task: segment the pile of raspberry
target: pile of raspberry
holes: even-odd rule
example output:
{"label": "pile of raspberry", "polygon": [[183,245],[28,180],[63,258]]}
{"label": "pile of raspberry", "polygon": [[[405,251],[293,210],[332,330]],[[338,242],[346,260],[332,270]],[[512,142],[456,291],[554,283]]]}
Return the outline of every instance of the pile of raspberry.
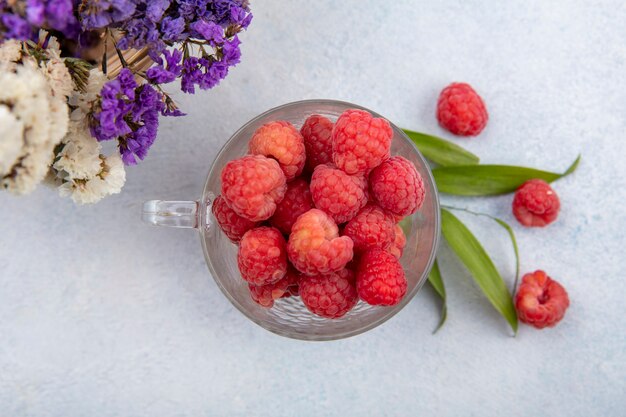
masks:
{"label": "pile of raspberry", "polygon": [[221,174],[222,188],[212,207],[215,219],[226,236],[238,246],[237,262],[242,277],[248,284],[251,298],[261,306],[271,308],[279,298],[299,296],[308,310],[317,315],[331,319],[342,317],[360,301],[377,306],[392,306],[398,304],[407,292],[407,279],[399,261],[407,240],[398,222],[421,208],[425,193],[422,179],[414,165],[403,157],[390,155],[393,132],[388,120],[374,117],[364,110],[346,110],[335,122],[317,114],[308,117],[299,130],[287,121],[274,121],[261,126],[252,136],[249,143],[249,154],[226,164]]}

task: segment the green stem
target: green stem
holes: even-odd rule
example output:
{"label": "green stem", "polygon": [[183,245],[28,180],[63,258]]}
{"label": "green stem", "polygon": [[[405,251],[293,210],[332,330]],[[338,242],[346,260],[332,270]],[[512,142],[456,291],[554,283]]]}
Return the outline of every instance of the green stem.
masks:
{"label": "green stem", "polygon": [[451,210],[460,211],[468,213],[477,216],[481,216],[489,218],[496,222],[508,232],[513,248],[516,260],[516,269],[515,278],[512,290],[512,293],[515,294],[519,278],[520,270],[520,261],[519,250],[514,232],[510,225],[501,219],[491,215],[485,213],[477,212],[464,208],[453,207],[453,206],[442,205],[442,207]]}

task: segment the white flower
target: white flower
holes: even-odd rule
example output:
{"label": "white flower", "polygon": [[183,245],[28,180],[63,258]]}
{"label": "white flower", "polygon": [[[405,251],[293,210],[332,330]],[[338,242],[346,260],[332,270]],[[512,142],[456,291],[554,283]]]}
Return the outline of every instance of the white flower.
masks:
{"label": "white flower", "polygon": [[59,193],[63,196],[69,196],[76,204],[89,204],[97,202],[106,196],[120,192],[125,182],[125,169],[121,158],[118,153],[107,157],[100,154],[101,146],[97,140],[91,136],[85,123],[72,121],[70,131],[64,140],[65,144],[62,150],[57,156],[57,160],[53,166],[58,179],[63,182],[59,187]]}
{"label": "white flower", "polygon": [[56,97],[49,97],[50,99],[51,120],[49,128],[49,133],[50,137],[54,138],[54,144],[56,145],[67,133],[69,125],[69,109],[65,101]]}
{"label": "white flower", "polygon": [[5,40],[0,46],[0,68],[8,67],[11,71],[16,67],[17,63],[21,59],[22,55],[22,45],[20,41],[14,40]]}
{"label": "white flower", "polygon": [[41,63],[41,70],[46,77],[51,88],[54,96],[66,100],[71,95],[74,88],[74,84],[68,69],[65,64],[63,59],[55,57]]}
{"label": "white flower", "polygon": [[0,159],[2,167],[0,174],[0,182],[1,186],[16,194],[23,194],[32,191],[45,176],[52,161],[54,147],[66,134],[68,123],[68,108],[62,100],[52,96],[50,87],[41,73],[31,65],[19,65],[12,71],[0,66],[0,108],[2,108],[3,120],[10,120],[16,130],[0,138],[3,143],[0,147]]}
{"label": "white flower", "polygon": [[112,155],[106,158],[102,158],[102,170],[101,174],[89,179],[81,179],[71,180],[64,183],[59,187],[59,192],[61,196],[69,196],[76,204],[91,204],[99,201],[106,196],[119,193],[124,185],[125,179],[125,171],[120,155]]}
{"label": "white flower", "polygon": [[90,135],[88,130],[82,128],[76,122],[72,122],[68,133],[63,142],[65,143],[62,150],[57,155],[53,168],[60,173],[57,175],[62,179],[82,179],[94,177],[100,173],[101,169],[101,164],[100,153],[101,147],[97,140]]}
{"label": "white flower", "polygon": [[[61,54],[60,45],[56,37],[51,36],[48,40],[46,47],[46,52],[49,57],[54,58],[59,58]],[[38,44],[43,46],[49,33],[46,30],[40,29],[38,39]]]}
{"label": "white flower", "polygon": [[78,204],[92,204],[101,200],[106,194],[104,181],[99,177],[95,177],[88,181],[82,180],[64,183],[59,188],[59,192],[61,196],[70,196],[74,202]]}
{"label": "white flower", "polygon": [[0,105],[0,177],[8,173],[20,155],[22,148],[22,137],[24,129],[24,123],[15,116],[6,105]]}
{"label": "white flower", "polygon": [[126,178],[124,166],[121,156],[118,154],[114,154],[107,157],[104,162],[105,170],[102,175],[107,187],[107,191],[109,195],[119,193],[125,183]]}
{"label": "white flower", "polygon": [[[52,90],[51,94],[64,100],[68,98],[74,89],[74,84],[68,68],[65,64],[65,60],[61,56],[60,45],[55,37],[49,37],[46,48],[41,50],[45,56],[39,63],[30,55],[22,50],[23,44],[16,40],[8,40],[0,44],[0,69],[15,72],[19,65],[28,65],[35,68],[39,67],[46,78]],[[39,37],[39,46],[43,45],[48,34],[45,30],[41,30]]]}
{"label": "white flower", "polygon": [[89,76],[88,83],[86,87],[85,92],[75,91],[70,96],[68,101],[69,105],[75,108],[72,112],[70,117],[74,121],[82,121],[86,122],[86,117],[88,113],[90,113],[93,105],[101,91],[103,86],[108,80],[105,74],[104,75],[100,69],[92,69]]}

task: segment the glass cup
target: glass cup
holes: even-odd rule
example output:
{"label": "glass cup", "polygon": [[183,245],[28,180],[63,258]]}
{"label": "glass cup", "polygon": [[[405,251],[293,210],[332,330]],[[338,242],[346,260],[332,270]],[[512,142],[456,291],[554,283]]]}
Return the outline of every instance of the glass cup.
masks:
{"label": "glass cup", "polygon": [[286,337],[307,340],[334,340],[356,335],[376,327],[392,317],[408,304],[426,281],[435,258],[440,232],[440,216],[438,194],[431,171],[426,161],[408,137],[395,125],[391,124],[394,135],[391,147],[391,155],[400,155],[414,163],[423,179],[426,193],[423,205],[419,211],[400,222],[408,240],[401,259],[408,283],[407,293],[399,304],[391,307],[372,306],[360,301],[351,311],[341,318],[332,320],[319,317],[309,312],[298,297],[291,297],[278,299],[271,310],[260,306],[251,299],[246,282],[241,278],[237,265],[237,246],[230,241],[215,223],[211,210],[211,203],[220,192],[221,186],[220,174],[226,163],[247,154],[249,140],[256,129],[267,122],[278,120],[286,120],[299,128],[308,116],[318,113],[334,121],[345,110],[355,108],[366,110],[376,117],[383,117],[374,112],[354,104],[332,100],[306,100],[286,104],[268,111],[254,118],[238,130],[224,145],[210,168],[201,199],[197,201],[172,201],[154,200],[145,202],[143,208],[143,220],[154,225],[198,229],[206,262],[215,281],[223,293],[237,309],[251,320],[267,330]]}

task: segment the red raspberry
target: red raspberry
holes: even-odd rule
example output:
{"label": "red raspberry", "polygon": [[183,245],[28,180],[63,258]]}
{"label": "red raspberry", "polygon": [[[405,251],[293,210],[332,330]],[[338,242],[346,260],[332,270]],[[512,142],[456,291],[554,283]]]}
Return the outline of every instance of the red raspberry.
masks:
{"label": "red raspberry", "polygon": [[521,185],[515,193],[512,205],[514,215],[521,224],[528,227],[543,227],[555,221],[558,215],[560,207],[560,201],[556,193],[549,184],[542,180],[538,179],[532,179]]}
{"label": "red raspberry", "polygon": [[295,285],[290,285],[288,288],[288,293],[284,294],[283,298],[294,296],[295,297],[299,296],[299,286],[301,279],[301,277],[306,277],[298,271],[295,271],[299,274],[298,276],[299,278]]}
{"label": "red raspberry", "polygon": [[273,121],[265,124],[256,130],[249,143],[249,150],[252,155],[263,155],[277,160],[286,177],[288,182],[302,173],[306,157],[304,142],[301,134],[291,123],[284,121]]}
{"label": "red raspberry", "polygon": [[469,84],[463,83],[453,83],[442,90],[439,97],[437,107],[437,118],[441,126],[454,134],[462,136],[476,136],[483,130],[487,123],[488,119],[488,114],[484,103],[482,99]]}
{"label": "red raspberry", "polygon": [[252,221],[266,220],[272,216],[276,208],[276,204],[282,200],[287,187],[285,177],[277,162],[272,159],[256,155],[258,156],[247,156],[228,162],[221,173],[222,189],[222,196],[235,213]]}
{"label": "red raspberry", "polygon": [[282,232],[287,235],[291,232],[292,227],[298,217],[305,212],[314,207],[308,183],[303,178],[298,178],[287,184],[287,190],[283,199],[277,206],[275,213],[270,219],[270,224],[278,229]]}
{"label": "red raspberry", "polygon": [[327,275],[322,275],[303,278],[300,284],[300,295],[303,302],[309,311],[319,316],[331,319],[339,318],[343,316],[355,306],[358,300],[357,293],[354,285],[353,272],[346,269],[341,271]]}
{"label": "red raspberry", "polygon": [[353,219],[348,222],[343,231],[343,235],[350,237],[354,243],[354,249],[355,253],[361,253],[374,248],[386,249],[391,245],[395,237],[395,224],[392,216],[388,214],[381,208],[374,204],[369,204],[358,213]]}
{"label": "red raspberry", "polygon": [[317,115],[312,115],[306,119],[300,130],[303,137],[307,157],[305,165],[308,172],[312,172],[317,165],[332,163],[332,136],[333,124],[330,120],[323,116]]}
{"label": "red raspberry", "polygon": [[255,285],[266,285],[275,283],[285,276],[287,269],[287,256],[285,239],[277,229],[269,227],[260,227],[251,230],[245,233],[240,242],[239,250],[237,259],[239,269],[244,280]]}
{"label": "red raspberry", "polygon": [[365,111],[353,109],[345,111],[338,119],[333,130],[332,139],[333,160],[336,166],[349,174],[366,173],[390,157],[390,147],[393,136],[392,128],[387,120],[380,118],[373,118],[371,114]]}
{"label": "red raspberry", "polygon": [[403,230],[400,226],[396,224],[394,228],[395,235],[393,243],[388,247],[387,251],[393,255],[399,260],[402,256],[404,247],[406,246],[406,237]]}
{"label": "red raspberry", "polygon": [[373,305],[377,305],[390,306],[398,304],[404,296],[407,290],[407,283],[403,269],[400,263],[392,254],[380,249],[374,249],[367,252],[362,256],[357,269],[356,280],[357,278],[357,291],[360,298],[367,303]]}
{"label": "red raspberry", "polygon": [[373,170],[370,176],[370,187],[373,198],[382,208],[395,215],[404,217],[412,214],[422,206],[424,199],[425,191],[423,182],[421,177],[412,163],[400,156],[395,156],[384,162],[380,166]]}
{"label": "red raspberry", "polygon": [[231,241],[238,242],[244,234],[247,231],[258,226],[259,222],[254,222],[238,215],[232,210],[221,196],[219,196],[213,201],[212,208],[212,212],[217,222],[221,229]]}
{"label": "red raspberry", "polygon": [[524,276],[515,297],[515,306],[520,320],[539,329],[556,325],[563,317],[569,305],[569,298],[565,289],[557,282],[553,280],[543,271],[538,270],[533,273],[529,273]]}
{"label": "red raspberry", "polygon": [[327,165],[319,165],[315,170],[311,179],[310,189],[315,206],[330,215],[337,224],[340,224],[348,221],[356,215],[367,203],[366,184],[362,177],[356,176],[351,176],[339,169],[333,168]]}
{"label": "red raspberry", "polygon": [[348,268],[346,265],[346,268],[344,268],[334,273],[335,274],[343,278],[348,280],[352,285],[356,286],[356,277],[354,269]]}
{"label": "red raspberry", "polygon": [[312,209],[300,216],[294,224],[288,241],[287,248],[289,259],[298,270],[308,275],[327,274],[342,269],[353,257],[353,243],[351,239],[345,236],[339,237],[337,226],[327,214],[317,209]]}
{"label": "red raspberry", "polygon": [[299,282],[301,275],[294,268],[288,268],[286,275],[281,279],[273,284],[258,286],[252,284],[248,284],[251,297],[257,303],[265,307],[271,308],[277,299],[291,296],[295,290],[297,296]]}

